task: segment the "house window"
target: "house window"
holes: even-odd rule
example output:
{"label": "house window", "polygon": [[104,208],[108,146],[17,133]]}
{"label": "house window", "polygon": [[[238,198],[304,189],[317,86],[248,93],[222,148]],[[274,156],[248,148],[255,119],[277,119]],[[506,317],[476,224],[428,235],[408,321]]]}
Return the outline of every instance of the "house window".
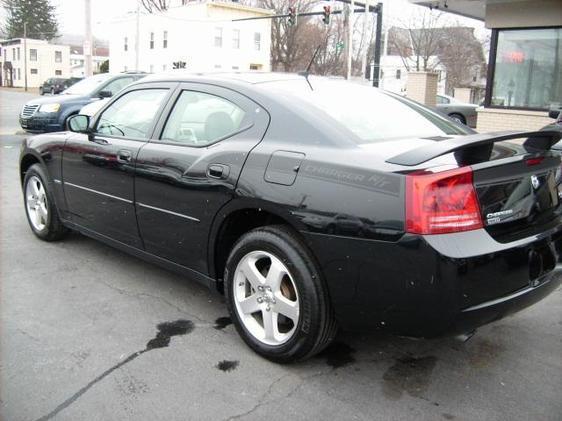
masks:
{"label": "house window", "polygon": [[401,69],[397,69],[396,72],[396,79],[401,79]]}
{"label": "house window", "polygon": [[62,61],[62,52],[60,51],[55,51],[55,62],[57,63],[61,63]]}
{"label": "house window", "polygon": [[215,28],[214,45],[216,47],[222,47],[222,29],[221,27],[217,27]]}
{"label": "house window", "polygon": [[11,61],[15,61],[16,59],[16,52],[15,48],[12,48],[12,52],[13,60]]}
{"label": "house window", "polygon": [[21,70],[19,67],[17,70],[18,78],[18,80],[21,80]]}
{"label": "house window", "polygon": [[38,70],[34,68],[31,68],[30,70],[30,74],[35,75],[39,74],[38,73]]}
{"label": "house window", "polygon": [[250,64],[250,67],[249,65],[250,70],[260,70],[262,69],[262,65],[260,64]]}
{"label": "house window", "polygon": [[488,88],[486,95],[486,106],[525,109],[548,110],[552,104],[559,102],[562,96],[562,27],[554,28],[496,30],[492,33],[490,60],[492,65],[490,70]]}
{"label": "house window", "polygon": [[239,49],[240,47],[240,31],[239,29],[235,29],[233,30],[232,39],[232,48],[235,49]]}
{"label": "house window", "polygon": [[17,50],[17,59],[19,62],[20,58],[20,47],[18,47]]}
{"label": "house window", "polygon": [[124,51],[128,51],[128,37],[124,37]]}
{"label": "house window", "polygon": [[167,48],[168,44],[168,33],[169,32],[165,31],[163,33],[163,48]]}
{"label": "house window", "polygon": [[60,70],[55,70],[55,74],[56,76],[60,76],[62,75],[62,71]]}
{"label": "house window", "polygon": [[154,34],[152,31],[150,34],[150,49],[154,49]]}
{"label": "house window", "polygon": [[37,61],[37,49],[30,49],[30,61]]}
{"label": "house window", "polygon": [[261,50],[261,33],[257,32],[254,35],[254,46],[257,51]]}

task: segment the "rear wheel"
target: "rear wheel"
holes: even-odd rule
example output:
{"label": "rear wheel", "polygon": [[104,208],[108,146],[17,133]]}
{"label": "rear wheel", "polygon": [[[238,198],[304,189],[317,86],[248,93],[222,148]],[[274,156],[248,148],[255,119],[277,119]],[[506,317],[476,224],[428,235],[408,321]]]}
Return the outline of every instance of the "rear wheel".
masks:
{"label": "rear wheel", "polygon": [[67,230],[60,221],[54,200],[46,182],[47,178],[43,168],[38,164],[33,164],[27,171],[24,180],[24,201],[27,218],[30,226],[35,235],[43,240],[50,241],[54,241],[60,239],[66,234]]}
{"label": "rear wheel", "polygon": [[453,113],[449,115],[450,118],[460,123],[465,125],[466,123],[466,121],[463,115],[455,113]]}
{"label": "rear wheel", "polygon": [[230,314],[241,337],[257,353],[271,360],[282,363],[297,361],[307,358],[321,351],[331,342],[337,332],[337,327],[328,295],[313,257],[292,231],[283,226],[269,226],[251,231],[240,238],[231,251],[225,270],[225,292]]}

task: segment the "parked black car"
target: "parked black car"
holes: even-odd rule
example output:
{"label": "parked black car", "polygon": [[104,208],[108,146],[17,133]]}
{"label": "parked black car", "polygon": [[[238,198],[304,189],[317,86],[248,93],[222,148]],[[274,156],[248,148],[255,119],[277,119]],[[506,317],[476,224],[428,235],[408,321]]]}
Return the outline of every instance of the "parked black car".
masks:
{"label": "parked black car", "polygon": [[100,74],[84,79],[65,90],[60,95],[34,99],[25,104],[20,114],[20,125],[25,131],[34,133],[51,132],[65,130],[66,119],[71,115],[77,114],[84,105],[102,98],[110,97],[115,93],[119,91],[129,84],[145,76],[145,73],[124,73],[116,75]]}
{"label": "parked black car", "polygon": [[[229,75],[150,77],[126,88],[91,118],[80,114],[69,119],[70,132],[31,137],[23,143],[20,167],[26,212],[33,233],[45,241],[59,240],[70,228],[201,282],[224,293],[233,322],[244,341],[258,353],[279,363],[304,359],[322,350],[334,338],[338,325],[348,329],[383,329],[404,335],[429,337],[470,331],[541,300],[559,286],[562,234],[559,179],[560,155],[549,150],[561,137],[557,131],[478,134],[419,104],[379,90],[342,81],[282,74]],[[526,139],[522,144],[508,142],[517,138]]]}
{"label": "parked black car", "polygon": [[41,95],[48,93],[52,95],[59,94],[66,89],[84,78],[70,77],[72,78],[52,78],[48,79],[39,87],[39,91]]}

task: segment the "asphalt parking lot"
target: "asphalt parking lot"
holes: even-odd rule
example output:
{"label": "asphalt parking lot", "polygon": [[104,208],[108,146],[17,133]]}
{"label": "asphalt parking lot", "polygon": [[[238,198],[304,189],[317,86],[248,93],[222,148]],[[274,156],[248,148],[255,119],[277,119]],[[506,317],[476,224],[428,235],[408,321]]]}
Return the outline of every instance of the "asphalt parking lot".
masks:
{"label": "asphalt parking lot", "polygon": [[[253,354],[240,340],[228,318],[222,297],[190,281],[75,233],[59,243],[44,243],[35,238],[27,226],[18,177],[19,145],[24,136],[5,135],[13,128],[11,123],[0,129],[0,332],[0,420],[229,420],[299,420],[303,419],[347,420],[560,420],[562,409],[562,292],[561,288],[539,304],[519,314],[482,328],[466,344],[450,338],[429,341],[392,337],[381,333],[355,334],[343,332],[328,350],[307,362],[286,366],[275,365]],[[24,101],[23,94],[1,92],[2,123],[17,121],[17,108],[11,101]]]}

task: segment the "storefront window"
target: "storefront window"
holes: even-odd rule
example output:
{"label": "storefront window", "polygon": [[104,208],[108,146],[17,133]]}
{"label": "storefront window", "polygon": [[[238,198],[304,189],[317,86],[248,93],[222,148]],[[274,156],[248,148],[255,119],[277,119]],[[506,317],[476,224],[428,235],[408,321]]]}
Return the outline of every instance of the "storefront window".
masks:
{"label": "storefront window", "polygon": [[495,61],[495,70],[493,76],[493,85],[489,105],[509,108],[548,109],[554,104],[562,103],[562,28],[546,28],[542,29],[501,30],[497,33],[497,47]]}

